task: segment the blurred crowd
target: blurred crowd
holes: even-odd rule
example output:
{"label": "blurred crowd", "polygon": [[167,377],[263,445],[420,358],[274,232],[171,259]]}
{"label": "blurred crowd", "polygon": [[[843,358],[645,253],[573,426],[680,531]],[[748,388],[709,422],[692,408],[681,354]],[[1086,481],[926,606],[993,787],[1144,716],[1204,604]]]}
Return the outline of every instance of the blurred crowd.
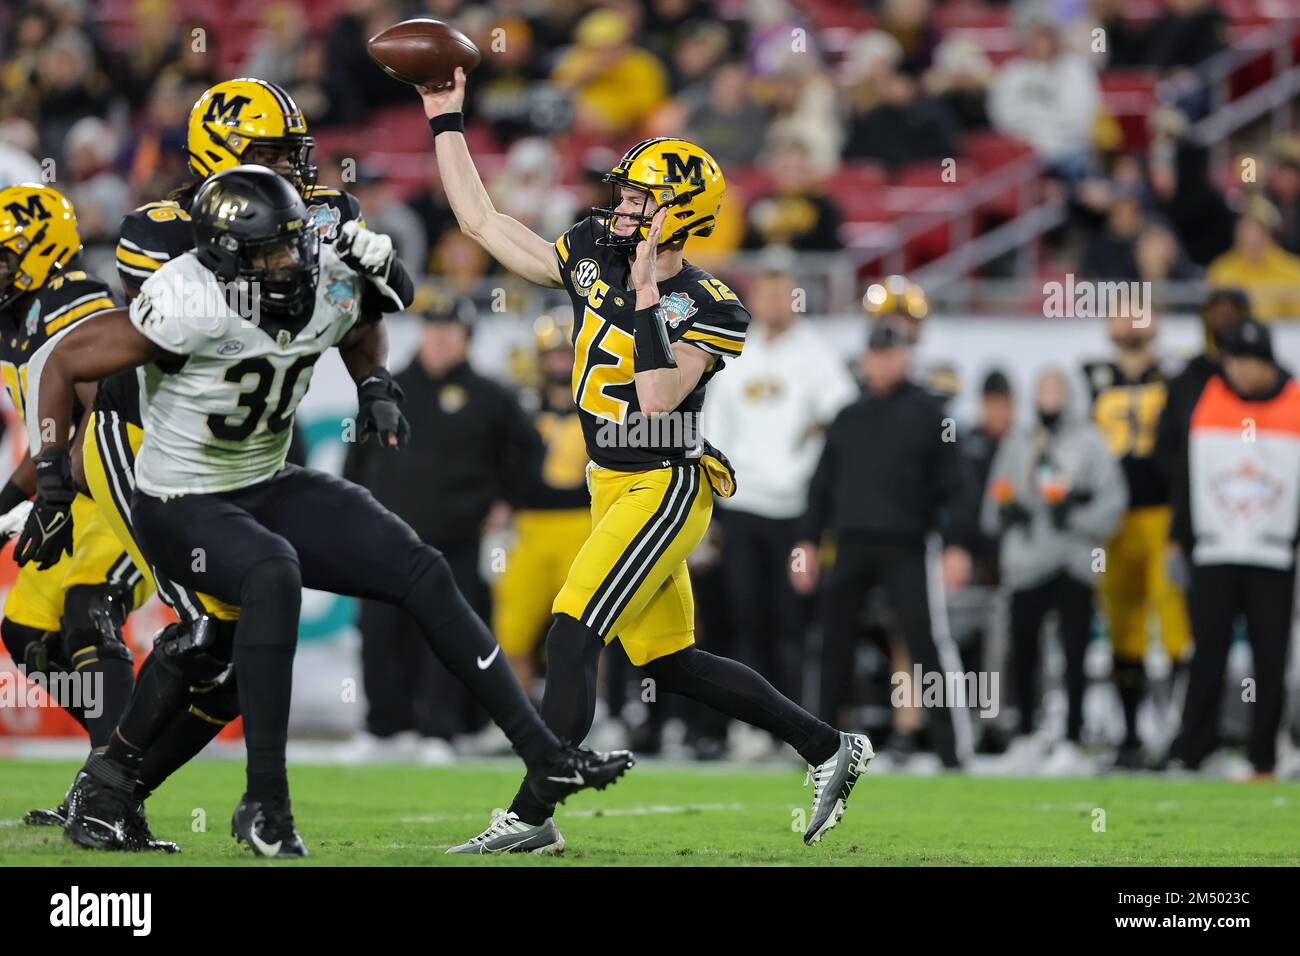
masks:
{"label": "blurred crowd", "polygon": [[[465,3],[460,0],[350,0],[310,5],[284,0],[241,6],[232,17],[190,17],[179,0],[126,0],[101,6],[80,0],[33,0],[0,10],[0,183],[54,176],[76,204],[94,265],[104,264],[122,212],[164,195],[186,178],[184,134],[187,111],[203,89],[218,80],[247,74],[282,84],[296,99],[321,141],[315,157],[323,184],[356,192],[370,221],[394,236],[406,262],[477,296],[495,265],[458,232],[420,137],[418,113],[401,115],[415,133],[414,147],[365,133],[394,108],[416,109],[412,91],[373,66],[364,39],[408,15],[428,15],[454,22],[486,53],[470,82],[467,115],[498,205],[545,235],[556,234],[597,199],[594,180],[626,146],[647,135],[677,134],[707,145],[728,173],[732,193],[715,232],[695,253],[714,269],[734,252],[779,244],[800,251],[836,251],[852,243],[846,219],[865,215],[848,191],[861,182],[935,182],[937,163],[963,156],[972,137],[993,135],[1028,145],[1071,204],[1070,226],[1049,237],[1050,264],[1096,279],[1199,280],[1257,290],[1257,313],[1266,317],[1300,312],[1290,288],[1300,272],[1300,141],[1287,136],[1251,157],[1251,173],[1215,168],[1189,128],[1210,109],[1210,89],[1195,69],[1226,49],[1229,22],[1213,0],[1163,0],[1155,18],[1133,19],[1118,0],[1060,3],[1041,0],[978,5],[1011,41],[1009,48],[984,49],[978,32],[943,26],[950,5],[937,0],[863,0],[849,6],[862,30],[817,30],[818,17],[785,0],[645,0]],[[1137,140],[1107,107],[1101,79],[1136,70],[1157,79],[1161,97]]]}

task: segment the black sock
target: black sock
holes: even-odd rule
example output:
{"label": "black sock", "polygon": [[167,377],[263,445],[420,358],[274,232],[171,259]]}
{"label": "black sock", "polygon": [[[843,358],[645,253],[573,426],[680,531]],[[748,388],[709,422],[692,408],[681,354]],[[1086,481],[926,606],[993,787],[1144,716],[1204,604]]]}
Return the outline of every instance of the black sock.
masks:
{"label": "black sock", "polygon": [[1122,747],[1127,748],[1140,746],[1140,739],[1137,733],[1137,715],[1145,690],[1145,669],[1143,661],[1115,657],[1113,664],[1113,677],[1121,702],[1125,727],[1125,733]]}
{"label": "black sock", "polygon": [[178,769],[187,763],[207,746],[224,727],[225,723],[217,723],[188,709],[176,715],[153,744],[145,751],[140,769],[140,787],[142,799],[155,790]]}
{"label": "black sock", "polygon": [[124,738],[133,748],[143,752],[149,750],[174,717],[183,711],[189,691],[185,678],[175,666],[156,650],[147,657],[137,677],[135,689],[119,721],[119,737]]}
{"label": "black sock", "polygon": [[240,588],[241,616],[235,633],[234,662],[246,742],[248,791],[250,798],[267,802],[287,795],[285,752],[292,687],[292,673],[301,600],[301,575],[296,562],[286,558],[270,558],[249,569]]}
{"label": "black sock", "polygon": [[[541,711],[543,720],[563,742],[579,745],[592,727],[596,705],[597,666],[603,643],[596,632],[568,615],[560,614],[555,617],[546,640],[548,667]],[[554,813],[554,806],[539,800],[525,781],[519,789],[510,809],[528,824],[539,825]]]}
{"label": "black sock", "polygon": [[689,647],[651,662],[643,669],[658,684],[658,690],[679,694],[709,705],[727,715],[765,730],[790,744],[808,764],[816,766],[828,760],[839,749],[840,733],[782,695],[764,678],[754,670],[736,661],[709,654],[694,647]]}
{"label": "black sock", "polygon": [[91,649],[91,654],[83,655],[82,661],[77,666],[77,671],[83,687],[93,687],[97,696],[94,701],[95,706],[89,709],[83,708],[86,728],[93,748],[105,747],[113,737],[119,719],[130,697],[134,681],[134,674],[131,661],[110,657],[104,657],[99,649]]}
{"label": "black sock", "polygon": [[555,735],[548,730],[522,688],[488,628],[467,603],[456,584],[445,557],[429,548],[420,559],[425,562],[402,605],[419,623],[427,642],[444,666],[463,682],[509,739],[515,751],[529,767],[541,766],[554,757],[560,745]]}

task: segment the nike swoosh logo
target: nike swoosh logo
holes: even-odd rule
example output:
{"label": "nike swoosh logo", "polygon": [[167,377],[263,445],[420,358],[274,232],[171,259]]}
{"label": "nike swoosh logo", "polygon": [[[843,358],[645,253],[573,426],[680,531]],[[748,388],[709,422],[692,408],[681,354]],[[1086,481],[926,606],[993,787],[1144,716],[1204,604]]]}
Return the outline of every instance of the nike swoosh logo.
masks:
{"label": "nike swoosh logo", "polygon": [[54,519],[48,527],[42,527],[42,543],[48,541],[53,535],[59,531],[67,520],[68,516],[66,512],[59,512],[55,514]]}
{"label": "nike swoosh logo", "polygon": [[250,829],[249,836],[250,843],[264,856],[273,857],[277,855],[283,841],[277,841],[273,844],[268,844],[260,839],[254,830]]}
{"label": "nike swoosh logo", "polygon": [[580,786],[585,785],[585,780],[581,774],[575,771],[573,777],[557,777],[551,776],[546,778],[550,781],[560,783],[571,783]]}
{"label": "nike swoosh logo", "polygon": [[476,658],[477,667],[481,670],[486,670],[494,661],[500,651],[500,645],[498,644],[486,659],[479,657]]}

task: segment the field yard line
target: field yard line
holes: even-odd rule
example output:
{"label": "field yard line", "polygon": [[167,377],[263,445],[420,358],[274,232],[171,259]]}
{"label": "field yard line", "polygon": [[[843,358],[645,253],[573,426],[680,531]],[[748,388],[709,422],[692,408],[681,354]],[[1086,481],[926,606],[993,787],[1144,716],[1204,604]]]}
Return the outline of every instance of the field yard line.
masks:
{"label": "field yard line", "polygon": [[[725,811],[739,812],[746,809],[745,804],[733,802],[679,805],[663,805],[659,804],[624,808],[606,808],[591,810],[562,810],[557,816],[565,818],[622,817]],[[433,823],[479,819],[484,815],[480,813],[448,814],[405,816],[399,818],[400,823]]]}

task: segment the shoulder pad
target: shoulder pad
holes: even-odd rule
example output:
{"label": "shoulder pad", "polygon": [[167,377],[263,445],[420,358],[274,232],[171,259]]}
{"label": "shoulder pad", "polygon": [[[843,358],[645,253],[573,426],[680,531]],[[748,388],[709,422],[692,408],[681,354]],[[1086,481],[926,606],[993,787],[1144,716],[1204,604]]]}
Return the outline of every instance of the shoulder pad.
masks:
{"label": "shoulder pad", "polygon": [[123,218],[116,254],[116,265],[123,283],[138,286],[165,262],[189,250],[193,244],[189,213],[173,201],[162,201],[144,205]]}
{"label": "shoulder pad", "polygon": [[[109,286],[101,280],[79,270],[74,270],[55,277],[37,292],[32,306],[27,313],[27,322],[30,327],[38,320],[46,335],[50,336],[85,317],[116,307]],[[28,327],[27,334],[35,334],[36,328]]]}

